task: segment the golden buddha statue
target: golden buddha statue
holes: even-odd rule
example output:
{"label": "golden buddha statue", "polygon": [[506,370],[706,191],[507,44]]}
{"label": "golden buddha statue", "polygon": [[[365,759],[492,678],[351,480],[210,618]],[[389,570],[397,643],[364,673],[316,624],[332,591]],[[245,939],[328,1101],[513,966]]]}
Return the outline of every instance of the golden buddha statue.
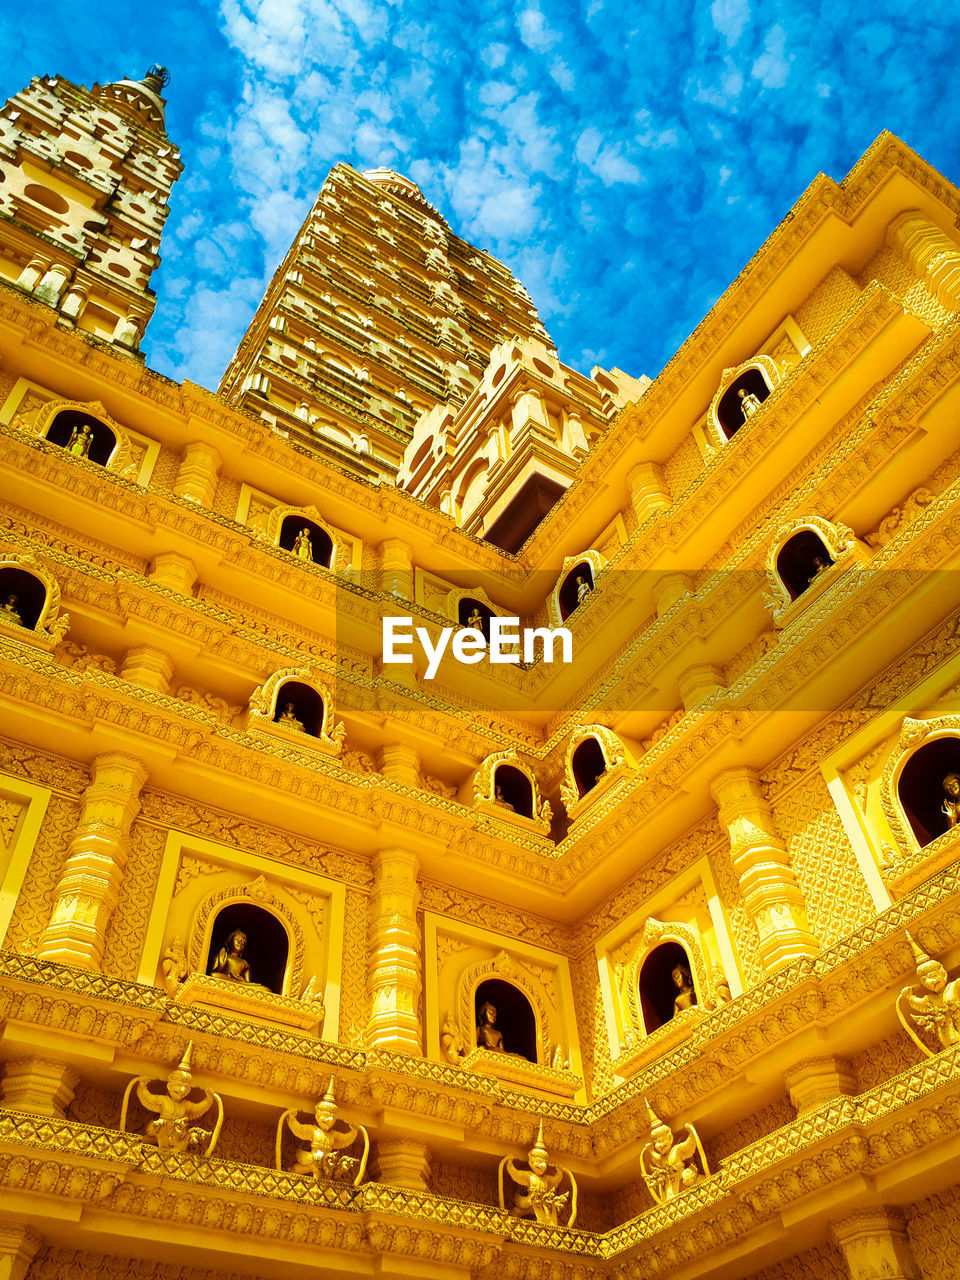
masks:
{"label": "golden buddha statue", "polygon": [[283,710],[277,719],[277,723],[287,728],[301,732],[305,732],[305,727],[302,721],[297,717],[295,704],[289,700],[285,705]]}
{"label": "golden buddha statue", "polygon": [[466,621],[466,627],[472,629],[483,632],[483,618],[478,608],[474,606]]}
{"label": "golden buddha statue", "polygon": [[674,1001],[673,1016],[689,1009],[697,1004],[697,999],[691,976],[688,970],[683,965],[676,965],[672,971],[672,980],[677,992]]}
{"label": "golden buddha statue", "polygon": [[933,1056],[940,1050],[960,1045],[960,980],[949,981],[946,970],[941,963],[928,955],[912,936],[906,934],[916,961],[916,973],[920,985],[902,989],[896,1003],[898,1017],[910,1037],[926,1056]]}
{"label": "golden buddha statue", "polygon": [[488,1001],[481,1006],[480,1012],[480,1020],[477,1027],[477,1043],[478,1047],[497,1052],[504,1052],[503,1037],[496,1025],[497,1009]]}
{"label": "golden buddha statue", "polygon": [[[541,1224],[555,1227],[559,1225],[559,1217],[570,1198],[570,1214],[565,1226],[573,1227],[577,1212],[577,1185],[572,1173],[558,1165],[553,1166],[555,1172],[549,1172],[551,1164],[543,1139],[543,1122],[541,1119],[535,1142],[527,1156],[527,1169],[520,1168],[511,1156],[503,1157],[498,1172],[499,1208],[506,1209],[504,1194],[503,1175],[504,1169],[518,1186],[511,1212],[517,1217],[534,1219]],[[572,1190],[561,1193],[557,1190],[565,1174],[569,1178]]]}
{"label": "golden buddha statue", "polygon": [[24,626],[21,614],[18,607],[19,603],[19,596],[15,593],[8,593],[6,600],[0,607],[0,617],[3,621],[20,626]]}
{"label": "golden buddha statue", "polygon": [[500,784],[495,784],[494,803],[516,812],[515,808],[504,796]]}
{"label": "golden buddha statue", "polygon": [[299,558],[313,562],[314,557],[311,538],[308,527],[303,527],[297,534],[292,548],[293,554]]}
{"label": "golden buddha statue", "polygon": [[[676,1197],[703,1176],[709,1176],[707,1161],[696,1129],[690,1124],[684,1125],[688,1137],[677,1142],[671,1129],[657,1116],[648,1102],[646,1103],[651,1129],[651,1137],[640,1153],[641,1174],[655,1202],[660,1205]],[[695,1162],[698,1156],[703,1170]]]}
{"label": "golden buddha statue", "polygon": [[82,426],[74,427],[71,433],[66,446],[68,452],[75,456],[87,458],[93,442],[93,435],[91,427],[84,423]]}
{"label": "golden buddha statue", "polygon": [[740,388],[738,394],[740,401],[740,405],[745,422],[750,417],[757,413],[761,407],[762,402],[756,395],[745,388]]}
{"label": "golden buddha statue", "polygon": [[581,574],[576,577],[577,593],[577,605],[581,604],[592,591],[593,587],[591,583],[584,575]]}
{"label": "golden buddha statue", "polygon": [[943,780],[942,785],[945,797],[940,810],[947,819],[948,829],[954,828],[960,820],[960,774],[950,773]]}
{"label": "golden buddha statue", "polygon": [[[129,1081],[123,1099],[120,1122],[121,1131],[126,1131],[127,1114],[131,1092],[135,1087],[138,1100],[145,1109],[157,1115],[147,1124],[144,1135],[164,1151],[181,1152],[200,1149],[206,1144],[202,1154],[209,1157],[215,1149],[223,1123],[223,1106],[219,1094],[204,1089],[202,1099],[191,1103],[187,1099],[193,1088],[191,1065],[193,1045],[190,1041],[181,1060],[166,1081],[138,1076]],[[212,1131],[191,1124],[209,1111],[215,1101],[218,1107],[218,1118]],[[156,1093],[149,1086],[155,1083],[164,1084],[166,1093]]]}
{"label": "golden buddha statue", "polygon": [[210,972],[211,974],[231,981],[250,982],[250,966],[243,954],[247,941],[247,935],[240,929],[231,932],[218,953]]}
{"label": "golden buddha statue", "polygon": [[818,554],[813,557],[813,568],[807,579],[807,586],[811,585],[816,579],[832,566],[832,562],[828,557]]}
{"label": "golden buddha statue", "polygon": [[[275,1148],[276,1168],[281,1171],[281,1150],[284,1122],[295,1136],[310,1145],[306,1148],[299,1148],[290,1172],[304,1176],[342,1181],[350,1180],[354,1186],[359,1186],[365,1173],[370,1147],[368,1131],[362,1126],[354,1126],[339,1120],[334,1094],[334,1080],[331,1075],[325,1096],[315,1104],[314,1123],[303,1123],[298,1118],[298,1109],[291,1108],[283,1113],[278,1123]],[[346,1155],[346,1151],[362,1133],[364,1144],[363,1154],[359,1158]],[[337,1124],[343,1124],[345,1128],[337,1128]]]}

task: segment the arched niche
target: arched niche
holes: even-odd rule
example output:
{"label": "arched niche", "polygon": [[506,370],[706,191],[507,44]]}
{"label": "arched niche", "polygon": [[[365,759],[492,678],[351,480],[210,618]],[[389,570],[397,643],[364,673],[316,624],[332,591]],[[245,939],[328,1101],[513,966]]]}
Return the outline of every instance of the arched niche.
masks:
{"label": "arched niche", "polygon": [[724,370],[719,387],[708,409],[706,424],[708,436],[712,445],[722,444],[731,439],[758,410],[774,391],[780,380],[780,372],[775,362],[767,355],[759,355],[735,368]]}
{"label": "arched niche", "polygon": [[601,744],[595,736],[589,735],[574,750],[571,757],[571,770],[578,797],[582,798],[596,787],[606,771],[607,763]]}
{"label": "arched niche", "polygon": [[532,819],[534,811],[534,791],[532,782],[525,772],[512,764],[501,764],[495,767],[493,775],[494,789],[494,801],[509,806],[515,813]]}
{"label": "arched niche", "polygon": [[332,570],[339,570],[344,560],[344,550],[342,540],[326,523],[315,506],[297,507],[279,503],[266,514],[264,526],[262,514],[251,522],[254,528],[258,525],[263,528],[267,542],[301,558],[295,547],[298,535],[305,527],[310,534],[311,557],[303,556],[304,563],[314,563]]}
{"label": "arched niche", "polygon": [[252,902],[233,902],[221,908],[214,917],[207,954],[206,974],[212,974],[221,950],[235,933],[242,932],[247,940],[243,954],[250,966],[250,982],[265,987],[278,996],[283,994],[290,949],[290,942],[286,928],[279,918],[267,909]]}
{"label": "arched niche", "polygon": [[[54,400],[25,415],[22,421],[24,426],[42,438],[76,456],[82,457],[128,479],[136,479],[138,469],[128,433],[107,412],[101,401],[81,402]],[[82,435],[85,445],[79,443]]]}
{"label": "arched niche", "polygon": [[918,846],[923,848],[960,825],[960,809],[953,807],[960,804],[960,789],[954,794],[948,794],[948,787],[958,786],[952,779],[960,780],[960,732],[928,738],[902,759],[896,780],[896,798]]}
{"label": "arched niche", "polygon": [[494,611],[481,600],[475,597],[463,595],[457,602],[457,621],[461,628],[476,627],[476,619],[479,614],[480,624],[479,629],[485,638],[489,640],[490,630],[490,619],[495,616]]}
{"label": "arched niche", "polygon": [[564,764],[564,781],[561,785],[561,798],[568,815],[575,813],[588,796],[599,789],[605,792],[608,784],[616,777],[625,775],[628,771],[627,766],[634,767],[623,744],[615,733],[605,726],[592,725],[581,728],[572,735],[566,750]]}
{"label": "arched niche", "polygon": [[340,754],[345,733],[343,724],[334,720],[330,691],[311,669],[284,669],[276,673],[254,692],[249,703],[248,727],[262,731],[278,733],[286,739],[317,747],[332,755]]}
{"label": "arched niche", "polygon": [[[513,983],[501,978],[489,978],[480,982],[474,993],[474,1005],[475,1025],[480,1026],[482,1008],[487,1002],[497,1010],[496,1026],[503,1038],[503,1048],[506,1053],[518,1055],[535,1064],[539,1061],[537,1049],[538,1041],[536,1018],[532,1004],[525,994]],[[485,1047],[474,1035],[479,1048]]]}
{"label": "arched niche", "polygon": [[816,516],[791,519],[776,530],[769,545],[765,564],[767,581],[763,604],[772,611],[775,624],[782,626],[821,594],[843,569],[854,563],[865,563],[870,557],[869,549],[859,541],[848,526]]}
{"label": "arched niche", "polygon": [[677,940],[669,939],[661,942],[650,950],[640,966],[637,978],[637,991],[644,1032],[649,1035],[672,1020],[676,1013],[675,1002],[681,990],[674,977],[682,972],[694,989],[690,998],[696,1006],[695,984],[693,980],[693,966],[685,947]]}
{"label": "arched niche", "polygon": [[333,560],[334,544],[328,532],[317,522],[299,514],[288,514],[280,522],[277,545],[302,560],[330,568]]}
{"label": "arched niche", "polygon": [[69,625],[69,614],[60,611],[61,595],[59,585],[47,569],[31,555],[0,557],[0,627],[8,629],[19,638],[46,648],[52,648],[61,641]]}
{"label": "arched niche", "polygon": [[835,563],[820,535],[812,529],[802,529],[788,538],[777,555],[776,571],[793,601],[800,597],[817,578]]}
{"label": "arched niche", "polygon": [[[565,558],[562,565],[560,577],[548,601],[548,616],[551,626],[561,626],[583,604],[595,587],[604,562],[599,553],[591,549],[579,555]],[[586,591],[582,584],[586,583]]]}

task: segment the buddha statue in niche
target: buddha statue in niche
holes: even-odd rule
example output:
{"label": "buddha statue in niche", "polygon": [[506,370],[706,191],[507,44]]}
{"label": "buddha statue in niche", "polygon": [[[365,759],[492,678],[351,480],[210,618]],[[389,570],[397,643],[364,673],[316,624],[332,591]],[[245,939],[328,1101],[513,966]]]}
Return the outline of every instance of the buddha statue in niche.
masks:
{"label": "buddha statue in niche", "polygon": [[295,704],[291,701],[285,703],[284,708],[277,720],[278,724],[286,728],[300,732],[305,732],[305,727],[302,721],[297,717]]}
{"label": "buddha statue in niche", "polygon": [[24,625],[19,609],[19,596],[15,593],[9,593],[6,598],[5,602],[0,606],[0,620],[20,626]]}
{"label": "buddha statue in niche", "polygon": [[741,410],[745,421],[758,412],[762,404],[761,400],[753,393],[745,388],[740,388],[738,392]]}
{"label": "buddha statue in niche", "polygon": [[250,983],[250,966],[243,955],[247,942],[247,935],[238,929],[231,932],[226,939],[224,946],[220,948],[211,971],[212,975],[231,981]]}
{"label": "buddha statue in niche", "polygon": [[313,562],[314,558],[311,538],[308,527],[302,527],[296,536],[292,550],[294,555],[301,559]]}
{"label": "buddha statue in niche", "polygon": [[580,605],[592,591],[593,587],[587,578],[583,574],[578,574],[576,578],[577,592],[577,604]]}
{"label": "buddha statue in niche", "polygon": [[66,446],[68,452],[75,456],[87,458],[93,442],[93,436],[91,426],[84,424],[73,428]]}
{"label": "buddha statue in niche", "polygon": [[478,608],[474,606],[466,621],[466,627],[472,629],[483,632],[483,618]]}
{"label": "buddha statue in niche", "polygon": [[683,965],[676,965],[672,971],[672,979],[676,992],[673,1007],[673,1016],[690,1009],[698,1003],[690,972]]}
{"label": "buddha statue in niche", "polygon": [[480,1013],[480,1021],[477,1027],[477,1046],[494,1052],[505,1052],[502,1034],[496,1026],[497,1008],[488,1001],[481,1006]]}
{"label": "buddha statue in niche", "polygon": [[943,780],[942,785],[945,797],[940,810],[946,818],[949,830],[953,828],[960,822],[960,774],[950,773]]}
{"label": "buddha statue in niche", "polygon": [[812,563],[813,567],[807,579],[807,585],[810,585],[819,577],[831,567],[833,562],[827,557],[818,554],[813,557]]}

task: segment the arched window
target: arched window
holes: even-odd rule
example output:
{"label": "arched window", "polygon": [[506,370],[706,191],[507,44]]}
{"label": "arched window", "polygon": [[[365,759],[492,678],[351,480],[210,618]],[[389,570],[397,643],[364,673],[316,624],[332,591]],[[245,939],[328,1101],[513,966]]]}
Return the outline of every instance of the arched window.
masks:
{"label": "arched window", "polygon": [[924,744],[908,759],[901,772],[898,784],[898,797],[915,836],[922,848],[958,824],[960,795],[960,737],[936,738]]}
{"label": "arched window", "polygon": [[558,600],[561,619],[566,620],[570,615],[594,588],[593,571],[588,561],[581,561],[566,576],[560,588]]}
{"label": "arched window", "polygon": [[811,529],[804,529],[797,532],[786,541],[777,556],[776,569],[792,600],[796,599],[827,569],[834,563],[825,544],[819,535]]}
{"label": "arched window", "polygon": [[278,995],[283,993],[283,984],[289,950],[289,942],[286,930],[279,920],[268,911],[251,903],[239,902],[225,906],[217,915],[214,921],[207,958],[206,973],[212,974],[223,952],[235,951],[238,940],[233,935],[240,933],[244,938],[241,954],[249,966],[249,981],[267,988]]}
{"label": "arched window", "polygon": [[46,439],[64,448],[74,456],[84,457],[102,466],[106,466],[117,446],[117,438],[111,429],[97,419],[78,410],[66,409],[54,417],[46,433]]}
{"label": "arched window", "polygon": [[314,521],[296,514],[285,516],[281,524],[277,545],[302,559],[329,568],[332,562],[333,550],[333,543],[328,533]]}
{"label": "arched window", "polygon": [[533,789],[529,778],[519,769],[511,765],[503,764],[497,766],[494,772],[494,800],[511,808],[518,814],[529,818],[533,818]]}
{"label": "arched window", "polygon": [[600,744],[595,737],[587,737],[573,752],[571,765],[579,796],[582,797],[595,787],[606,771],[606,761]]}
{"label": "arched window", "polygon": [[642,964],[638,979],[640,1003],[645,1031],[649,1034],[666,1024],[683,1008],[698,1003],[693,991],[692,966],[684,947],[676,941],[665,941],[652,950]]}
{"label": "arched window", "polygon": [[490,629],[490,620],[494,615],[492,610],[480,601],[470,597],[462,597],[458,603],[458,620],[461,628],[476,627],[477,617],[479,615],[480,629],[485,638],[489,641]]}
{"label": "arched window", "polygon": [[[494,1026],[501,1033],[504,1052],[517,1054],[534,1063],[538,1061],[537,1048],[536,1019],[530,1003],[522,992],[512,984],[502,979],[487,979],[478,985],[475,995],[475,1018],[478,1028],[484,1020],[489,1026],[489,1014],[485,1020],[481,1012],[488,1003],[497,1011]],[[482,1041],[477,1042],[483,1047]]]}
{"label": "arched window", "polygon": [[17,624],[29,630],[35,629],[42,615],[47,595],[46,585],[27,570],[5,565],[0,571],[0,618],[7,622]]}
{"label": "arched window", "polygon": [[300,681],[287,681],[278,688],[274,710],[273,721],[279,725],[303,732],[311,736],[319,737],[323,726],[324,716],[324,705],[320,694],[310,686]]}
{"label": "arched window", "polygon": [[734,379],[721,397],[716,408],[717,419],[722,430],[727,439],[731,438],[757,410],[770,393],[771,389],[761,369],[754,366],[745,369]]}

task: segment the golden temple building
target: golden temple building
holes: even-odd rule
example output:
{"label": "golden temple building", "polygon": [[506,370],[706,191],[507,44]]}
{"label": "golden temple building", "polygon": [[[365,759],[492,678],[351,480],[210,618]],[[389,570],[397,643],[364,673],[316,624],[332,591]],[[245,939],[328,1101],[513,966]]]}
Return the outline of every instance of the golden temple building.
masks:
{"label": "golden temple building", "polygon": [[0,116],[0,1280],[341,1280],[960,1280],[960,321],[960,192],[893,136],[882,135],[841,183],[820,175],[657,377],[563,365],[526,292],[501,263],[458,237],[418,187],[396,172],[335,166],[215,392],[154,374],[139,355],[179,151],[165,133],[162,66],[86,90],[58,76],[34,79]]}

